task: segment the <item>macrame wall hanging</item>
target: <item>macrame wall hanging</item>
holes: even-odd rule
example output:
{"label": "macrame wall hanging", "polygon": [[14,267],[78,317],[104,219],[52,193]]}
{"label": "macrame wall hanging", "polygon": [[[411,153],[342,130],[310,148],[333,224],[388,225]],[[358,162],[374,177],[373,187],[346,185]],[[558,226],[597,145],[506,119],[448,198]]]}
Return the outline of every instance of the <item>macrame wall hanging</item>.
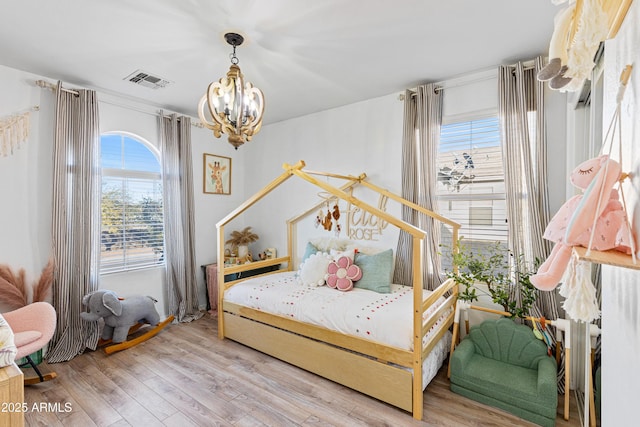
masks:
{"label": "macrame wall hanging", "polygon": [[[22,113],[13,115],[5,118],[0,118],[0,156],[5,157],[13,154],[15,150],[19,148],[21,144],[27,141],[29,135],[30,123],[30,110]],[[32,111],[38,111],[39,107],[33,107]]]}

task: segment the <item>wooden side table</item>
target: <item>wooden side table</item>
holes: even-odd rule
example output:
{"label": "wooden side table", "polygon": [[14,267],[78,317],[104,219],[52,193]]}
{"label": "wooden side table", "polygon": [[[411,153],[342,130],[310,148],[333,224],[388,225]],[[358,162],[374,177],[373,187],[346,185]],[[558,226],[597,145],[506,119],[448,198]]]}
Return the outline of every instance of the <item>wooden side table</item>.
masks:
{"label": "wooden side table", "polygon": [[[205,275],[206,295],[207,293],[208,306],[207,308],[211,314],[217,311],[218,295],[218,284],[217,263],[211,263],[213,264],[202,265]],[[225,281],[230,281],[238,279],[237,274],[225,275]]]}
{"label": "wooden side table", "polygon": [[15,427],[24,427],[24,413],[26,409],[24,406],[24,386],[23,373],[17,365],[14,363],[6,367],[0,368],[0,406],[0,426]]}
{"label": "wooden side table", "polygon": [[214,263],[203,266],[205,270],[205,279],[207,295],[208,303],[208,308],[212,314],[217,311],[218,295],[218,284],[217,263]]}
{"label": "wooden side table", "polygon": [[[217,263],[213,263],[201,266],[205,272],[205,280],[209,309],[212,314],[217,311],[218,297],[218,272]],[[279,269],[279,266],[270,266],[268,267],[262,267],[240,273],[229,274],[225,276],[225,281],[232,281],[240,278],[240,274],[245,277],[261,274]]]}

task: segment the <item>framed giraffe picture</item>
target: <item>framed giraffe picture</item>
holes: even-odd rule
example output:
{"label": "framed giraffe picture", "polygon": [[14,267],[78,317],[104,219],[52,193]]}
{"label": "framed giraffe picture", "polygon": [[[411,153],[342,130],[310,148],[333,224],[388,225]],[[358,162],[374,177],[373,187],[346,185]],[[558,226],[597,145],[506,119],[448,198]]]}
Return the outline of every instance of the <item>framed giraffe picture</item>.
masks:
{"label": "framed giraffe picture", "polygon": [[211,194],[220,194],[227,195],[231,194],[231,167],[232,165],[231,158],[205,153],[204,152],[203,159],[204,166],[203,167],[204,174],[203,181],[203,192]]}

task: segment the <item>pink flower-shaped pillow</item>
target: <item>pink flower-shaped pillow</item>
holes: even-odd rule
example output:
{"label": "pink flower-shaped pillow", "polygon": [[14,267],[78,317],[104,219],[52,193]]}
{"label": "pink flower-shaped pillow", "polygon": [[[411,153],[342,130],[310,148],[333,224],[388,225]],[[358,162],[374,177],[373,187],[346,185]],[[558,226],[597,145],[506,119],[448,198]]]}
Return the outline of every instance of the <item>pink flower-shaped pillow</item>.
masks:
{"label": "pink flower-shaped pillow", "polygon": [[355,265],[351,259],[347,256],[343,256],[333,261],[327,267],[327,274],[325,278],[327,285],[332,288],[335,288],[341,291],[350,291],[353,287],[353,282],[359,280],[362,276],[362,272],[359,266]]}

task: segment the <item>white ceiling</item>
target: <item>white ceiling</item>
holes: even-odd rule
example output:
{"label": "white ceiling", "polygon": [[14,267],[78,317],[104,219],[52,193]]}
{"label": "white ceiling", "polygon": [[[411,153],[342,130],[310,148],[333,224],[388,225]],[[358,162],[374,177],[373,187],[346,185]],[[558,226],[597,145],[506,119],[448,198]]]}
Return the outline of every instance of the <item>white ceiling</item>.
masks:
{"label": "white ceiling", "polygon": [[[226,74],[232,49],[223,39],[224,32],[235,31],[245,36],[245,43],[236,50],[244,77],[263,90],[266,99],[265,124],[392,93],[425,82],[440,81],[467,73],[531,58],[546,52],[553,28],[553,17],[558,8],[549,0],[148,0],[13,0],[2,3],[0,15],[0,64],[41,75],[73,85],[121,94],[197,118],[196,105],[209,84]],[[164,89],[151,89],[135,85],[122,79],[139,69],[174,82]]]}

